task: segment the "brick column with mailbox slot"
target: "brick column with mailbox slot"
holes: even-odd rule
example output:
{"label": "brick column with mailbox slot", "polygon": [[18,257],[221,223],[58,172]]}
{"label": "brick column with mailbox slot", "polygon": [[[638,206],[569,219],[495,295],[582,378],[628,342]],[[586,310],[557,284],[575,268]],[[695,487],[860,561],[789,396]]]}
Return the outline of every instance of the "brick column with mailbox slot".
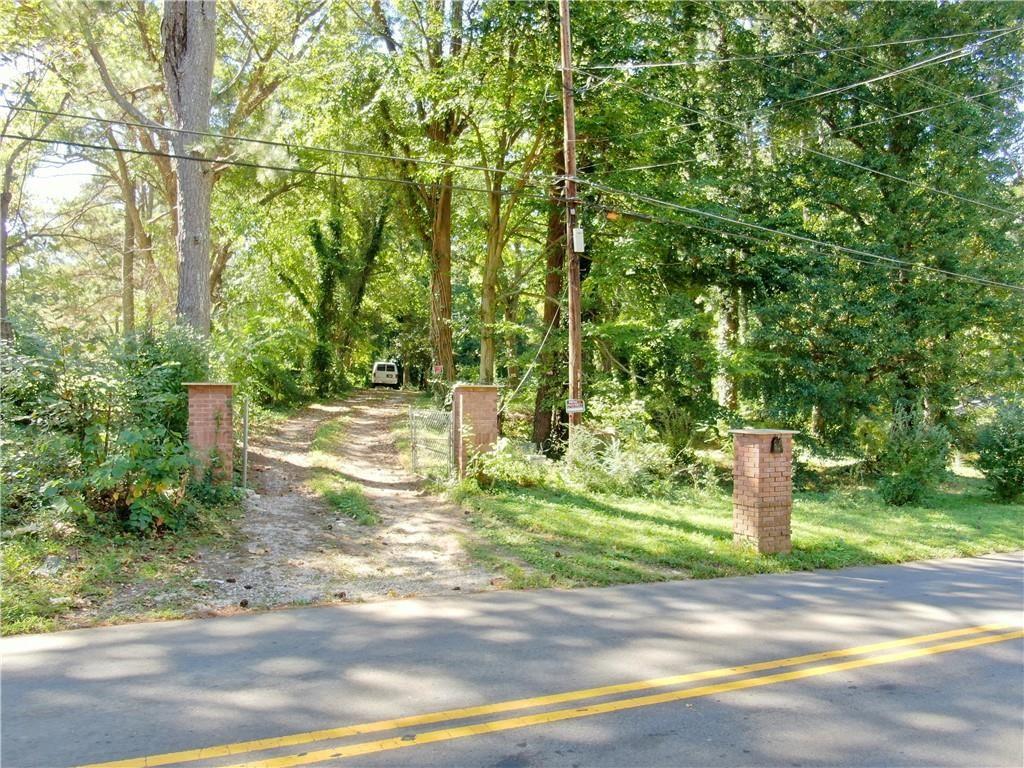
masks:
{"label": "brick column with mailbox slot", "polygon": [[490,448],[498,440],[498,387],[493,385],[458,384],[453,388],[452,413],[453,461],[458,477],[465,477],[467,466],[473,454]]}
{"label": "brick column with mailbox slot", "polygon": [[215,481],[233,482],[233,453],[234,447],[233,424],[233,383],[187,382],[189,415],[188,436],[190,447],[204,468],[215,458],[218,463],[213,474]]}
{"label": "brick column with mailbox slot", "polygon": [[785,554],[791,552],[792,470],[792,440],[797,431],[762,429],[739,429],[730,431],[734,438],[734,458],[733,531],[734,541],[753,543],[762,554]]}

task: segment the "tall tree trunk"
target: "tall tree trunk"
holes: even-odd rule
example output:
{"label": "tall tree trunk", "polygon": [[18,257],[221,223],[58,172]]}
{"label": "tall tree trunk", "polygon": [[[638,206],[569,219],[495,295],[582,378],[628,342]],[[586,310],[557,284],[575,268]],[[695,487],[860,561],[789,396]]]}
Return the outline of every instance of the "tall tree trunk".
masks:
{"label": "tall tree trunk", "polygon": [[[174,132],[170,141],[175,154],[197,158],[175,160],[178,225],[177,239],[178,267],[177,314],[179,321],[192,327],[204,337],[210,333],[210,274],[211,220],[210,205],[214,178],[211,164],[193,149],[200,143],[197,136]],[[215,3],[211,0],[165,0],[161,31],[164,48],[163,67],[174,128],[192,131],[207,131],[209,124],[215,42]]]}
{"label": "tall tree trunk", "polygon": [[134,236],[133,263],[136,253],[144,258],[156,280],[161,298],[166,301],[171,298],[171,289],[154,259],[152,238],[146,230],[145,221],[151,213],[151,192],[145,183],[139,184],[132,178],[122,149],[113,131],[108,128],[106,135],[113,150],[118,169],[116,175],[117,182],[121,189],[126,214],[130,219],[130,223]]}
{"label": "tall tree trunk", "polygon": [[13,339],[13,332],[8,313],[8,298],[7,294],[8,280],[8,226],[10,203],[12,198],[13,172],[12,163],[7,163],[4,169],[2,191],[0,191],[0,339],[9,340]]}
{"label": "tall tree trunk", "polygon": [[738,408],[738,384],[731,368],[732,358],[737,349],[740,325],[740,290],[735,279],[737,264],[735,253],[730,253],[728,260],[730,278],[726,286],[719,290],[719,308],[716,338],[716,349],[719,356],[718,370],[716,381],[717,402],[722,407],[734,411]]}
{"label": "tall tree trunk", "polygon": [[813,437],[820,439],[824,438],[825,428],[826,426],[823,409],[819,403],[815,403],[812,405],[810,430]]}
{"label": "tall tree trunk", "polygon": [[443,366],[442,378],[451,384],[455,379],[452,333],[451,239],[452,177],[449,172],[442,180],[434,208],[432,227],[430,270],[431,313],[430,320],[430,337],[434,364]]}
{"label": "tall tree trunk", "polygon": [[516,353],[516,332],[512,330],[515,323],[519,305],[518,294],[513,293],[506,299],[504,310],[504,319],[508,330],[505,339],[507,361],[506,372],[507,386],[514,388],[519,385],[519,368]]}
{"label": "tall tree trunk", "polygon": [[134,220],[126,203],[124,221],[124,235],[121,268],[121,308],[123,332],[126,338],[134,332],[135,324],[134,288],[134,261],[136,238]]}
{"label": "tall tree trunk", "polygon": [[480,313],[481,325],[479,382],[483,384],[493,384],[495,375],[496,343],[494,328],[497,312],[497,289],[502,263],[505,229],[505,223],[503,218],[500,174],[496,174],[494,185],[488,195],[488,219],[485,258],[481,278],[481,300]]}
{"label": "tall tree trunk", "polygon": [[[563,282],[565,247],[564,243],[565,227],[561,202],[562,184],[556,183],[552,188],[550,197],[545,248],[546,254],[543,319],[545,334],[561,321],[560,304]],[[564,388],[564,370],[557,345],[551,343],[549,334],[549,344],[542,350],[540,362],[538,366],[539,376],[534,408],[532,442],[542,450],[549,451],[555,423],[554,414],[560,411],[553,402]],[[554,172],[556,176],[564,174],[564,160],[561,149],[555,155]]]}
{"label": "tall tree trunk", "polygon": [[[362,262],[360,270],[356,276],[355,283],[349,286],[349,310],[339,345],[340,349],[339,353],[343,367],[347,369],[351,363],[351,352],[352,338],[357,325],[366,290],[379,256],[384,247],[384,232],[390,209],[390,202],[386,202],[380,210],[369,232],[361,254]],[[407,378],[406,366],[402,365],[402,383],[404,387]]]}

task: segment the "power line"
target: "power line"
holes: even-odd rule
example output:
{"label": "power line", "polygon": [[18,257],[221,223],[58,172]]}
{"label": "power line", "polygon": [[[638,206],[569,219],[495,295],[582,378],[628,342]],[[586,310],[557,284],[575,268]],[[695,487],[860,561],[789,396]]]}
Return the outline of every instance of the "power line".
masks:
{"label": "power line", "polygon": [[[906,79],[913,83],[917,83],[931,90],[950,95],[959,97],[963,95],[955,91],[932,83],[925,79],[911,75],[905,75]],[[856,57],[840,54],[840,57],[858,66],[869,66],[875,69],[879,69],[882,66],[866,57],[857,56]],[[980,104],[984,108],[999,114],[999,111],[995,108],[985,104]]]}
{"label": "power line", "polygon": [[767,233],[785,237],[815,246],[833,249],[847,255],[863,257],[904,267],[920,269],[974,282],[994,287],[999,287],[1024,293],[1024,285],[1018,285],[965,274],[882,255],[825,241],[791,232],[780,230],[705,210],[663,200],[642,194],[614,188],[580,178],[578,182],[607,193],[622,195],[655,205]]}
{"label": "power line", "polygon": [[536,365],[543,349],[553,328],[561,316],[561,311],[555,313],[538,347],[534,356],[523,377],[513,392],[505,398],[502,406],[498,413],[499,417],[504,412],[527,381]]}
{"label": "power line", "polygon": [[[133,155],[162,157],[183,160],[282,172],[306,174],[331,178],[352,179],[382,183],[391,183],[409,186],[423,186],[424,182],[383,176],[352,174],[291,166],[284,166],[238,160],[214,160],[187,155],[123,147],[119,149],[106,145],[42,137],[36,137],[13,133],[0,133],[0,138],[13,138],[50,145],[60,145],[111,152],[122,152]],[[503,196],[512,196],[519,195],[537,200],[549,201],[549,196],[529,195],[513,190],[503,189],[498,192]],[[487,193],[492,191],[485,188],[456,184],[444,185],[454,190]],[[538,188],[535,183],[529,188]]]}
{"label": "power line", "polygon": [[[800,102],[847,91],[858,87],[894,77],[901,76],[909,72],[936,64],[946,63],[971,54],[979,47],[991,41],[1023,28],[1024,26],[1014,26],[975,43],[945,52],[914,62],[909,65],[868,78],[857,82],[831,88],[814,93],[806,94],[752,110],[756,112],[774,109],[783,104]],[[597,76],[581,68],[576,68],[582,73]]]}
{"label": "power line", "polygon": [[[65,118],[144,129],[148,131],[167,132],[289,149],[297,149],[307,151],[404,162],[420,165],[429,165],[473,171],[498,173],[527,181],[534,181],[532,177],[509,170],[417,157],[394,155],[366,150],[341,149],[308,145],[211,132],[161,126],[157,129],[148,124],[122,119],[112,119],[74,113],[11,105],[5,105],[8,110]],[[223,163],[224,161],[210,159],[211,162]]]}
{"label": "power line", "polygon": [[[974,95],[958,93],[952,90],[944,89],[948,95],[956,96],[955,99],[909,112],[899,113],[896,117],[912,115],[929,110],[962,102],[975,105],[975,100],[986,96],[1004,93],[1024,85],[1024,81],[1015,81],[1011,85]],[[854,99],[864,104],[895,113],[896,109],[853,94]],[[785,75],[794,77],[805,82],[817,85],[816,81],[811,78],[796,74],[771,65],[765,65],[770,68]],[[935,125],[936,128],[955,136],[962,137],[962,135],[942,125]],[[991,111],[995,109],[983,103],[976,103],[976,106],[981,106]],[[920,124],[929,125],[919,120],[914,120]],[[863,67],[863,62],[853,62],[859,64]]]}
{"label": "power line", "polygon": [[[838,135],[844,132],[898,119],[904,117],[911,117],[918,114],[963,102],[971,104],[972,100],[1001,93],[1018,88],[1024,85],[1024,81],[1020,81],[1008,86],[969,96],[962,96],[957,99],[912,110],[874,119],[853,125],[837,128],[821,134],[817,134],[816,138],[826,138]],[[610,170],[615,174],[642,170],[647,170],[678,165],[690,165],[701,161],[694,159],[677,160],[647,165]],[[896,111],[882,105],[866,102],[867,103],[891,111]],[[949,129],[936,126],[948,131]]]}
{"label": "power line", "polygon": [[[974,50],[967,50],[968,46],[949,51],[915,62],[910,65],[853,83],[830,88],[817,92],[798,96],[774,102],[768,105],[751,109],[738,113],[739,116],[775,110],[785,105],[811,100],[826,95],[848,91],[861,86],[893,77],[900,76],[907,72],[935,64],[951,61],[970,54]],[[975,44],[979,46],[1017,30],[1024,29],[1023,25],[1007,29]],[[597,77],[593,73],[581,68],[575,68],[578,72]],[[627,84],[621,83],[622,87],[631,88]],[[809,82],[814,82],[807,78],[799,78]],[[779,71],[785,71],[774,67],[770,67]]]}
{"label": "power line", "polygon": [[[777,144],[796,148],[799,152],[805,152],[826,158],[838,163],[853,167],[940,195],[946,196],[1018,218],[1020,214],[1015,211],[911,180],[806,146],[796,140],[776,139]],[[746,130],[746,126],[736,122],[707,112],[623,83],[622,87],[647,97],[687,111],[702,115],[707,118],[741,130]]]}
{"label": "power line", "polygon": [[[1017,26],[993,35],[976,43],[923,59],[901,68],[893,70],[850,84],[829,88],[816,93],[808,94],[788,100],[785,103],[795,103],[840,93],[887,79],[900,76],[912,71],[936,64],[946,63],[970,55],[979,47],[991,41],[1004,36],[1023,27]],[[774,108],[773,104],[762,109]]]}
{"label": "power line", "polygon": [[[1008,86],[973,95],[958,94],[952,90],[947,92],[958,97],[957,99],[898,114],[891,118],[884,118],[872,122],[880,122],[898,117],[909,116],[961,102],[970,103],[986,96],[1004,93],[1024,85],[1024,81],[1017,81]],[[677,130],[700,124],[696,121],[681,124],[677,123],[670,125],[619,135],[618,139],[627,138],[654,133],[662,133],[672,130]],[[792,76],[809,83],[816,84],[814,80],[771,65],[764,65],[778,72]],[[855,95],[853,98],[865,104],[892,112],[897,110]],[[659,167],[677,164],[673,161],[652,166],[639,166],[635,168],[613,169],[617,173],[632,170],[646,170],[653,167]],[[739,117],[758,113],[766,108],[760,107],[737,112],[734,116]],[[872,123],[862,123],[858,125],[834,130],[822,136],[828,136],[859,127],[863,127]],[[945,126],[935,125],[936,128],[952,135],[961,136]],[[591,169],[596,165],[606,165],[609,161],[605,160],[589,165],[587,169]],[[788,102],[784,99],[769,106],[772,108],[784,105]],[[982,103],[976,104],[990,110],[995,109]],[[594,141],[595,137],[588,137],[579,141]],[[922,125],[929,125],[919,120],[914,120]]]}
{"label": "power line", "polygon": [[[885,65],[881,65],[868,58],[867,54],[859,53],[853,53],[853,55],[844,55],[843,50],[853,52],[858,50],[859,46],[849,46],[845,48],[837,48],[833,49],[837,54],[838,58],[844,59],[848,61],[860,64],[861,66],[868,65],[876,69],[882,68]],[[906,75],[908,80],[919,83],[933,90],[945,91],[947,95],[959,95],[954,91],[932,84],[925,80],[911,75]],[[981,35],[1013,31],[1014,26],[985,30],[981,30],[971,33],[962,33],[958,35],[951,36],[956,37],[974,35]],[[720,18],[726,18],[731,20],[732,16],[726,16],[722,15],[718,7],[712,4],[705,4],[708,9],[718,13]],[[760,21],[773,23],[773,19],[757,16],[752,16]],[[805,4],[801,4],[798,0],[794,0],[797,4],[801,6],[805,12],[810,13],[810,9]],[[981,106],[994,112],[997,112],[996,108],[982,104]],[[1018,29],[1022,28],[1021,24],[1016,26]],[[925,38],[922,40],[927,40],[930,38]],[[865,46],[866,49],[871,46]]]}
{"label": "power line", "polygon": [[[926,271],[944,279],[955,279],[1024,292],[1024,286],[993,281],[967,274],[944,270],[917,263],[877,256],[873,259],[864,259],[847,253],[829,254],[800,245],[804,252],[826,258],[839,257],[849,259],[869,266],[884,268],[891,271],[907,268],[912,268]],[[731,238],[755,242],[773,247],[779,244],[767,239],[743,233],[733,232],[674,219],[654,216],[640,212],[620,209],[581,200],[582,205],[649,223],[656,223],[684,227]],[[677,262],[659,262],[649,266],[684,266]],[[879,258],[887,260],[879,262]]]}
{"label": "power line", "polygon": [[[878,262],[886,262],[901,267],[920,269],[986,285],[1024,292],[1024,286],[995,281],[913,262],[906,261],[843,246],[741,220],[640,194],[614,188],[579,178],[578,182],[608,193],[625,195],[645,202],[750,228],[837,250],[846,255],[867,257]],[[420,182],[387,177],[347,174],[339,172],[255,163],[246,161],[223,161],[223,163],[243,167],[376,182],[416,185]],[[127,148],[117,150],[109,146],[41,137],[33,137],[11,133],[1,133],[0,138],[12,138],[53,145],[58,144],[113,152],[120,151],[130,154],[149,156],[155,155],[195,161],[194,157]],[[733,233],[666,219],[663,223],[672,223],[695,227],[720,234],[755,240],[766,243],[771,242],[741,233]],[[452,185],[453,189],[464,191],[489,192],[485,189],[460,185]],[[646,214],[625,212],[629,215],[643,218]],[[549,197],[531,196],[548,202]],[[581,200],[582,205],[595,205]],[[518,194],[504,190],[502,194]]]}
{"label": "power line", "polygon": [[[775,110],[785,105],[813,99],[821,96],[850,90],[859,86],[902,74],[921,67],[937,63],[942,63],[967,55],[972,52],[967,50],[970,46],[961,47],[914,63],[906,67],[851,84],[832,88],[817,92],[775,102],[768,105],[740,112],[736,116],[751,115],[770,110]],[[621,82],[623,87],[633,91],[695,113],[700,114],[741,129],[741,131],[744,127],[701,110],[658,97]],[[997,33],[973,45],[979,46],[1004,35],[1019,29],[1024,29],[1024,25],[1019,25],[981,32],[963,34],[985,34],[990,32]],[[998,207],[962,196],[957,197],[966,202],[971,202],[1005,212],[1007,211]],[[850,161],[825,154],[823,155],[842,163],[854,164]],[[665,127],[643,131],[646,133],[670,130],[672,126]],[[929,190],[941,194],[955,194],[929,187],[924,187]],[[858,165],[863,170],[867,170],[886,176],[886,173]],[[874,104],[866,99],[854,96],[857,100],[870,104]],[[890,174],[889,177],[908,183],[913,183]],[[803,151],[821,154],[814,150],[801,147]],[[693,125],[693,122],[676,126],[680,128]],[[800,79],[809,82],[814,82],[810,79],[795,75]],[[579,68],[581,73],[595,75]],[[961,98],[967,98],[959,94],[949,91]],[[881,105],[873,105],[885,109],[890,109]],[[770,67],[781,72],[785,71],[775,67]],[[997,92],[1004,90],[1011,90],[1012,86]],[[639,170],[647,170],[643,166]],[[941,126],[941,130],[948,130]]]}
{"label": "power line", "polygon": [[[724,63],[742,61],[758,61],[777,58],[788,58],[809,55],[819,56],[834,53],[911,44],[1012,31],[1013,26],[993,29],[903,40],[861,45],[779,52],[764,54],[726,57],[702,58],[678,61],[646,62],[627,62],[607,64],[588,64],[587,69],[595,70],[602,69],[633,70],[681,67],[709,63]],[[716,53],[712,50],[706,50],[707,53]]]}
{"label": "power line", "polygon": [[[753,242],[777,248],[779,244],[767,239],[744,233],[733,232],[674,219],[654,216],[640,212],[621,209],[599,204],[582,201],[581,204],[588,207],[596,208],[605,212],[617,214],[647,223],[656,223],[674,226],[678,226],[736,239]],[[800,245],[804,252],[830,259],[836,257],[849,259],[868,266],[879,267],[892,271],[904,268],[899,265],[879,261],[860,258],[849,254],[829,254]],[[658,262],[647,266],[663,266],[678,267],[683,265],[678,262]],[[973,277],[969,275],[963,276],[973,281]],[[940,275],[945,279],[952,279],[945,275]]]}
{"label": "power line", "polygon": [[682,160],[661,162],[637,166],[633,166],[619,169],[613,168],[608,172],[617,174],[623,173],[657,169],[665,167],[678,166],[688,166],[696,164],[703,161],[697,158],[690,158]]}

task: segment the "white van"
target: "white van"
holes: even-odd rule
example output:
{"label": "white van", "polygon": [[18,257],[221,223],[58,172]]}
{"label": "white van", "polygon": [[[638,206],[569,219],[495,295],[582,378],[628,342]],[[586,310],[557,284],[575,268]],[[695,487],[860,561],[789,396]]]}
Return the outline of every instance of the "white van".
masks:
{"label": "white van", "polygon": [[371,387],[386,386],[399,389],[398,366],[393,362],[379,361],[374,363],[371,380]]}

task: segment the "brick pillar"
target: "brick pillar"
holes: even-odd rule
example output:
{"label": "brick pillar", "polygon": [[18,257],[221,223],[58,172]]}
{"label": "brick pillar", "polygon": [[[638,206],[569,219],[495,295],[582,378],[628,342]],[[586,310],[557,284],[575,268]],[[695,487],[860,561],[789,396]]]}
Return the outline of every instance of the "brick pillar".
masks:
{"label": "brick pillar", "polygon": [[234,446],[232,404],[233,383],[189,382],[184,384],[188,389],[189,413],[188,436],[190,446],[203,467],[208,466],[213,458],[218,459],[213,478],[222,482],[233,482],[233,454]]}
{"label": "brick pillar", "polygon": [[452,427],[454,466],[459,477],[465,477],[467,465],[473,454],[490,448],[498,439],[498,387],[493,385],[457,384],[453,390]]}
{"label": "brick pillar", "polygon": [[733,526],[734,541],[752,542],[761,553],[789,553],[791,549],[792,473],[792,442],[795,431],[762,429],[740,429],[730,431],[734,438],[734,463]]}

